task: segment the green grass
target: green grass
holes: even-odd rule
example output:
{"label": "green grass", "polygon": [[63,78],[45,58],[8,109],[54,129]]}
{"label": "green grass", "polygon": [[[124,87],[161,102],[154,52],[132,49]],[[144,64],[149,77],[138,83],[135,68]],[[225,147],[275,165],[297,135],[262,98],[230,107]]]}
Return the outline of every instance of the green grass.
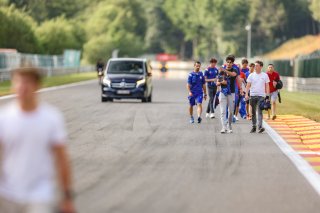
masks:
{"label": "green grass", "polygon": [[281,95],[282,103],[277,103],[277,114],[281,115],[282,113],[283,115],[288,114],[301,115],[310,119],[320,122],[320,93],[300,92],[289,92],[285,90],[281,90]]}
{"label": "green grass", "polygon": [[[57,86],[72,83],[88,80],[94,79],[98,79],[97,78],[96,72],[88,72],[84,73],[80,73],[67,75],[60,76],[56,76],[45,78],[43,81],[43,88],[48,87]],[[4,82],[0,82],[0,96],[11,94],[10,89],[10,85],[11,85],[10,81],[6,81]]]}

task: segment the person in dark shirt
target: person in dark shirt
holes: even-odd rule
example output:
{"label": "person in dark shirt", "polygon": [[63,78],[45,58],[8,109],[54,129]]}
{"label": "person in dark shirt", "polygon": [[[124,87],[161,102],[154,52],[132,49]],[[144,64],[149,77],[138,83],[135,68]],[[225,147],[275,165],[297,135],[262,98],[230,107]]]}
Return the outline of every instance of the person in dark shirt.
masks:
{"label": "person in dark shirt", "polygon": [[[221,120],[222,126],[221,133],[227,133],[225,132],[231,133],[233,132],[232,127],[232,121],[235,103],[235,89],[236,85],[235,82],[237,78],[238,73],[236,69],[233,68],[233,64],[235,60],[236,59],[232,56],[227,56],[226,59],[226,69],[220,71],[219,74],[219,79],[217,85],[221,87],[220,91],[221,90],[219,98],[221,116]],[[228,107],[228,119],[227,121],[226,115],[226,111]]]}

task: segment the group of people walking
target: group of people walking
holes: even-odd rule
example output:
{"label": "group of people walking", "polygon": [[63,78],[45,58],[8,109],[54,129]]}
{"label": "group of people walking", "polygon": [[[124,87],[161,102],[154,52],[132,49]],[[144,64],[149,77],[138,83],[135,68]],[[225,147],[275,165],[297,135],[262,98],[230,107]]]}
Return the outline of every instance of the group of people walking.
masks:
{"label": "group of people walking", "polygon": [[277,84],[281,83],[279,74],[275,70],[273,64],[269,64],[267,68],[267,72],[262,71],[264,65],[262,61],[258,61],[249,64],[248,59],[242,59],[241,64],[235,65],[235,56],[229,54],[225,60],[225,64],[219,68],[217,66],[217,59],[213,58],[210,61],[210,65],[203,73],[201,70],[201,62],[197,61],[194,64],[194,70],[189,74],[187,86],[189,104],[190,124],[195,122],[193,114],[193,107],[197,104],[197,122],[201,124],[202,118],[202,103],[209,95],[208,106],[206,112],[206,118],[215,118],[215,109],[218,104],[220,109],[221,129],[221,133],[233,133],[232,124],[234,120],[238,120],[238,115],[239,111],[245,112],[242,117],[252,121],[252,126],[251,133],[257,132],[261,133],[265,131],[262,125],[263,115],[263,109],[260,105],[266,103],[268,106],[268,119],[276,119],[276,103],[278,96]]}

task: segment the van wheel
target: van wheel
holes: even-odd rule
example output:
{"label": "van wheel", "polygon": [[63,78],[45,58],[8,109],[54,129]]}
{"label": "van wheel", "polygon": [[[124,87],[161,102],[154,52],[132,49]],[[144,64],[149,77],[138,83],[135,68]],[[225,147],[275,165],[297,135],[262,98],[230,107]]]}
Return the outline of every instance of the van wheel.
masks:
{"label": "van wheel", "polygon": [[101,97],[101,102],[113,102],[113,99],[111,98]]}
{"label": "van wheel", "polygon": [[107,102],[109,100],[107,98],[103,97],[101,97],[101,102]]}

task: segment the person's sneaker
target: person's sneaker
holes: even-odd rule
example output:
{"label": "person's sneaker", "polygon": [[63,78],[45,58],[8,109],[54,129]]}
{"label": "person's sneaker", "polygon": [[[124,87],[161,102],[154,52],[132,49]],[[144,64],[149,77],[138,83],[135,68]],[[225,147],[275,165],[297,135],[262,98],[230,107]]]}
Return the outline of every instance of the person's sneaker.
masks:
{"label": "person's sneaker", "polygon": [[191,117],[190,119],[190,123],[194,123],[194,117]]}
{"label": "person's sneaker", "polygon": [[208,118],[210,117],[210,114],[208,113],[207,112],[205,117]]}
{"label": "person's sneaker", "polygon": [[272,118],[272,120],[275,120],[277,116],[275,114]]}
{"label": "person's sneaker", "polygon": [[253,127],[250,132],[251,133],[255,133],[256,131],[256,127]]}
{"label": "person's sneaker", "polygon": [[198,121],[197,119],[198,123],[201,123],[202,119],[201,117],[198,117]]}
{"label": "person's sneaker", "polygon": [[228,133],[233,133],[233,130],[232,129],[228,129],[227,132]]}
{"label": "person's sneaker", "polygon": [[210,116],[211,120],[213,118],[215,118],[215,114],[213,113],[211,113]]}
{"label": "person's sneaker", "polygon": [[221,133],[223,134],[227,132],[225,128],[222,128],[220,132]]}
{"label": "person's sneaker", "polygon": [[263,133],[265,131],[265,127],[264,129],[263,127],[259,129],[258,133]]}
{"label": "person's sneaker", "polygon": [[234,119],[237,121],[239,121],[238,117],[234,115]]}

